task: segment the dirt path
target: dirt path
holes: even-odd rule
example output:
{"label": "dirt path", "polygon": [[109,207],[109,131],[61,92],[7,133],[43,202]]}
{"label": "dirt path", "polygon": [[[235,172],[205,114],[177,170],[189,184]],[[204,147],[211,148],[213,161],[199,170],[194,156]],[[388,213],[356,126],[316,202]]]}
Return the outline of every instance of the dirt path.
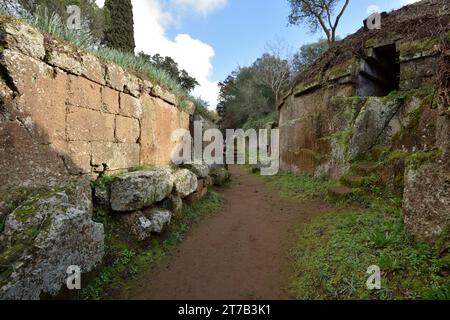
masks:
{"label": "dirt path", "polygon": [[243,299],[290,299],[287,289],[289,274],[288,250],[293,247],[295,239],[294,231],[295,225],[329,209],[326,204],[318,202],[300,202],[283,199],[273,194],[261,179],[246,174],[242,168],[237,166],[230,168],[234,177],[232,186],[223,190],[224,207],[218,214],[201,222],[192,228],[186,238],[171,255],[164,260],[158,267],[141,276],[119,299]]}

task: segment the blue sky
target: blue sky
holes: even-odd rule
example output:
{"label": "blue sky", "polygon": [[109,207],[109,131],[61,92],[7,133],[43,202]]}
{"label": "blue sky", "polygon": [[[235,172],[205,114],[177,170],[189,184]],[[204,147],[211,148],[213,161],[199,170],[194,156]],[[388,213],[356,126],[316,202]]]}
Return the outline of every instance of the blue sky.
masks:
{"label": "blue sky", "polygon": [[[301,45],[313,42],[324,36],[322,33],[312,34],[303,26],[287,26],[287,19],[290,10],[288,0],[132,0],[135,26],[136,52],[143,51],[149,54],[159,53],[165,56],[171,56],[184,69],[197,79],[200,84],[193,93],[210,103],[211,109],[215,109],[219,92],[218,83],[239,66],[249,65],[263,53],[269,42],[282,41],[293,50],[297,50]],[[362,22],[368,15],[368,6],[375,6],[385,12],[418,0],[350,0],[350,4],[341,22],[338,34],[343,37],[354,32],[362,26]],[[99,5],[103,6],[104,0],[96,0]]]}

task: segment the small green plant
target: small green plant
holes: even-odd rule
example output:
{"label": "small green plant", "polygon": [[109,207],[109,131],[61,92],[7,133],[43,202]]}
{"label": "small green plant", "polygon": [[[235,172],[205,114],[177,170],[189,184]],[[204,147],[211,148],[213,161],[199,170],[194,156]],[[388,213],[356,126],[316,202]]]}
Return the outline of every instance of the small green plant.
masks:
{"label": "small green plant", "polygon": [[97,300],[107,297],[109,290],[122,288],[129,279],[137,275],[141,271],[145,270],[154,266],[180,242],[183,241],[185,235],[189,230],[191,225],[202,218],[215,212],[221,207],[222,203],[221,197],[216,192],[209,192],[207,196],[200,201],[191,206],[183,208],[183,213],[174,218],[169,227],[168,234],[168,238],[161,242],[158,238],[152,239],[150,244],[131,239],[129,233],[104,209],[100,208],[96,208],[94,216],[95,220],[104,224],[106,236],[106,262],[97,275],[80,293],[79,298],[90,300]]}
{"label": "small green plant", "polygon": [[[298,226],[298,243],[291,255],[295,261],[291,287],[293,294],[299,299],[421,299],[434,298],[445,299],[448,295],[448,280],[435,274],[441,267],[431,245],[414,241],[404,229],[400,207],[382,200],[376,200],[366,209],[345,208],[314,219],[311,223]],[[367,290],[366,283],[368,276],[365,271],[372,265],[378,265],[382,272],[382,289],[373,291]]]}
{"label": "small green plant", "polygon": [[297,175],[287,172],[282,172],[275,176],[268,176],[263,178],[272,186],[276,189],[284,196],[291,198],[302,199],[323,198],[327,196],[328,190],[329,188],[337,185],[338,184],[325,178],[317,177],[307,174]]}

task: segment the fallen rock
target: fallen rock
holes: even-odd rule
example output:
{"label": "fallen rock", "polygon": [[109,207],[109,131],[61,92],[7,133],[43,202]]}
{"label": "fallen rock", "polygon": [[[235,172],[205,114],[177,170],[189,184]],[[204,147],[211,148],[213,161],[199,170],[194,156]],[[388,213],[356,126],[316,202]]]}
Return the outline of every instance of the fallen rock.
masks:
{"label": "fallen rock", "polygon": [[89,272],[101,261],[104,255],[104,230],[103,225],[92,221],[92,209],[91,188],[87,182],[80,185],[72,186],[62,191],[51,190],[46,193],[36,194],[30,198],[8,215],[3,232],[0,236],[0,300],[21,299],[39,300],[41,294],[56,295],[65,283],[67,278],[67,270],[69,266],[79,266],[83,272]]}
{"label": "fallen rock", "polygon": [[150,206],[157,202],[164,200],[167,196],[171,194],[174,186],[174,178],[169,168],[160,168],[151,170],[135,172],[122,175],[115,178],[111,186],[111,206],[112,210],[122,212],[141,210]]}
{"label": "fallen rock", "polygon": [[183,167],[190,170],[191,171],[199,178],[205,178],[209,175],[210,171],[210,167],[206,164],[191,164],[189,165],[184,165]]}
{"label": "fallen rock", "polygon": [[158,234],[161,234],[165,226],[166,226],[171,223],[170,222],[173,214],[169,210],[158,208],[155,208],[145,211],[145,215],[150,222],[151,224],[151,232]]}
{"label": "fallen rock", "polygon": [[132,234],[138,238],[138,240],[143,241],[151,237],[152,228],[152,224],[150,220],[146,217],[142,211],[138,211],[133,213],[127,214],[121,217],[121,219],[125,226],[130,232]]}
{"label": "fallen rock", "polygon": [[109,206],[110,204],[110,186],[106,184],[100,184],[95,186],[94,191],[94,202],[97,204],[105,206]]}
{"label": "fallen rock", "polygon": [[405,177],[405,182],[403,208],[404,221],[407,229],[418,239],[433,242],[439,237],[444,230],[450,223],[450,175],[449,164],[431,163],[416,169],[408,168]]}
{"label": "fallen rock", "polygon": [[180,213],[182,213],[181,212],[183,208],[183,202],[180,196],[172,194],[171,194],[163,201],[162,206],[164,208],[172,212],[176,215]]}
{"label": "fallen rock", "polygon": [[173,174],[174,178],[174,182],[175,192],[182,198],[184,198],[196,191],[198,185],[197,180],[197,176],[193,173],[190,171],[186,169],[182,169],[177,171]]}

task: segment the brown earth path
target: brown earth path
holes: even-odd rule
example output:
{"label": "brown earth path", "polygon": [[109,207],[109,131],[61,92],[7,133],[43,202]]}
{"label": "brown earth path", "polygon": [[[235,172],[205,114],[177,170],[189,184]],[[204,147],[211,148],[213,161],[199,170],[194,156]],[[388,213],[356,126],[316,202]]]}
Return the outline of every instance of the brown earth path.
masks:
{"label": "brown earth path", "polygon": [[193,226],[185,239],[170,256],[166,257],[157,267],[144,273],[135,280],[126,291],[121,293],[118,299],[171,299],[176,300],[219,299],[223,300],[238,299],[250,300],[255,299],[270,299],[281,300],[290,298],[287,288],[289,281],[289,249],[293,247],[295,242],[295,226],[299,223],[306,222],[314,216],[330,209],[328,205],[322,202],[305,202],[283,199],[270,190],[262,179],[247,174],[242,167],[235,166],[230,168],[233,175],[233,182],[230,186],[220,191],[224,199],[224,206],[218,213]]}

